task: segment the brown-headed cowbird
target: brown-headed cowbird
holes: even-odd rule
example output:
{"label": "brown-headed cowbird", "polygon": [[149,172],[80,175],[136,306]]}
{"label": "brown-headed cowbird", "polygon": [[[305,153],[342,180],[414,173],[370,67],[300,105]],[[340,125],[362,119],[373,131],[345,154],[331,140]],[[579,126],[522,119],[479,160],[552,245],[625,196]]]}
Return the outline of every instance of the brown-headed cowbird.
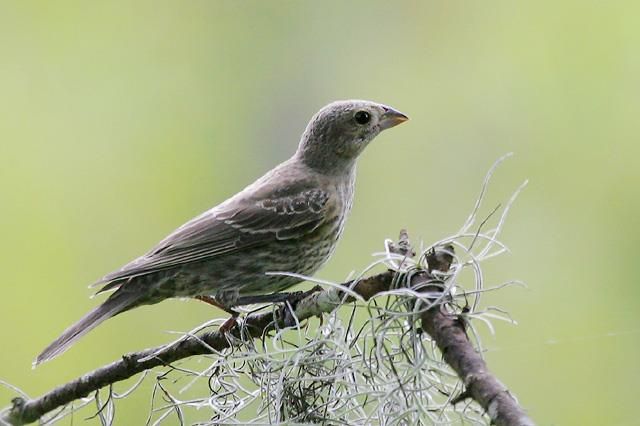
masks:
{"label": "brown-headed cowbird", "polygon": [[116,271],[107,275],[95,284],[105,284],[99,292],[115,290],[103,303],[66,330],[36,358],[36,365],[62,353],[83,335],[107,319],[138,306],[152,304],[174,297],[196,297],[229,310],[238,304],[274,300],[269,294],[281,291],[301,281],[293,276],[266,274],[270,272],[287,272],[310,275],[317,271],[331,256],[341,235],[353,200],[356,160],[371,140],[384,130],[406,121],[405,115],[387,106],[369,101],[349,100],[330,103],[312,117],[303,134],[295,154],[234,196],[183,225],[159,243],[155,248]]}

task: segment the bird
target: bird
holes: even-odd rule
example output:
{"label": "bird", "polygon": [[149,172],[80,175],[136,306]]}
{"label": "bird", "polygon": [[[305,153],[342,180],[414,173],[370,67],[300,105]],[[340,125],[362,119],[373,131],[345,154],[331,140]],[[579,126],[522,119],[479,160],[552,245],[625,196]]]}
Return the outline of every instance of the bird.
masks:
{"label": "bird", "polygon": [[344,100],[330,103],[313,115],[304,131],[294,154],[235,195],[182,225],[146,253],[94,283],[103,287],[96,293],[112,292],[106,300],[68,328],[36,357],[34,367],[61,354],[84,335],[106,320],[136,307],[154,304],[169,298],[195,298],[213,304],[233,314],[233,306],[276,301],[280,292],[302,281],[302,276],[311,276],[331,257],[341,236],[353,202],[357,159],[370,142],[381,132],[409,120],[406,115],[387,105],[365,100]]}

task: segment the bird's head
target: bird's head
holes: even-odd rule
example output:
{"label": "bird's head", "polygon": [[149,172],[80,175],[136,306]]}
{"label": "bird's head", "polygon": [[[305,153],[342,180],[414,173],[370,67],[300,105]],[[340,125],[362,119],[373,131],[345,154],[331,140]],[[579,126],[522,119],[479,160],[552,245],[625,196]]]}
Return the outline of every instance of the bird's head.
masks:
{"label": "bird's head", "polygon": [[326,106],[313,116],[303,134],[296,154],[306,165],[323,173],[339,173],[353,166],[357,158],[371,140],[375,138],[381,131],[395,126],[407,120],[407,116],[388,106],[370,101],[358,100],[335,101]]}

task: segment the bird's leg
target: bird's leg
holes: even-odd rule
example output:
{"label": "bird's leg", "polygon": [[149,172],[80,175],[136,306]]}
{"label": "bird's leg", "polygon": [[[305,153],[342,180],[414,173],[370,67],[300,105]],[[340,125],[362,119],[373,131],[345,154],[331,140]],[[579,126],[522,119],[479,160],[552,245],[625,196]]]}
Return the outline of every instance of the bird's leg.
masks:
{"label": "bird's leg", "polygon": [[[228,301],[228,305],[211,296],[203,295],[195,296],[194,298],[219,308],[230,314],[232,316],[222,324],[219,329],[220,333],[225,333],[231,330],[237,323],[236,319],[240,314],[228,306],[242,306],[261,303],[276,303],[289,302],[292,307],[307,296],[322,289],[320,286],[316,286],[308,291],[286,292],[258,295],[240,296],[235,293],[228,295],[222,292],[220,296],[223,300]],[[289,320],[284,322],[293,324],[293,321]]]}
{"label": "bird's leg", "polygon": [[225,333],[232,329],[237,323],[236,319],[239,315],[239,312],[225,306],[219,302],[213,297],[204,295],[194,296],[195,300],[196,299],[219,308],[232,315],[218,328],[221,333]]}
{"label": "bird's leg", "polygon": [[[288,297],[286,298],[287,304],[282,306],[282,313],[284,321],[285,326],[288,327],[295,326],[298,321],[295,314],[295,310],[299,302],[305,299],[309,296],[315,293],[323,290],[321,286],[317,285],[311,289],[307,291],[300,291],[286,294]],[[322,319],[321,315],[320,317],[321,321]]]}
{"label": "bird's leg", "polygon": [[219,328],[219,333],[224,334],[228,332],[232,329],[237,325],[237,316],[239,315],[235,314],[237,315],[233,315],[226,320]]}
{"label": "bird's leg", "polygon": [[230,314],[235,315],[237,316],[239,313],[229,308],[217,301],[214,297],[205,295],[199,295],[194,297],[196,299],[204,302],[211,305],[219,308]]}
{"label": "bird's leg", "polygon": [[292,300],[298,297],[305,292],[297,291],[299,292],[295,292],[285,293],[286,292],[260,295],[242,296],[238,297],[234,305],[239,306],[262,303],[279,303]]}

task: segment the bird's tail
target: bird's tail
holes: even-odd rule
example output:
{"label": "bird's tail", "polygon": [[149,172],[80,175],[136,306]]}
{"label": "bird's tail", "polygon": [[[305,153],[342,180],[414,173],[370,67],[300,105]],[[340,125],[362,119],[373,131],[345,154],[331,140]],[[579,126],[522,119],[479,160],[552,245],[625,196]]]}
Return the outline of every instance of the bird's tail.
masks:
{"label": "bird's tail", "polygon": [[59,337],[43,350],[33,363],[34,367],[42,363],[50,360],[64,352],[81,337],[106,320],[137,305],[137,298],[134,293],[120,290],[112,294],[105,302],[88,313],[77,322],[66,329]]}

